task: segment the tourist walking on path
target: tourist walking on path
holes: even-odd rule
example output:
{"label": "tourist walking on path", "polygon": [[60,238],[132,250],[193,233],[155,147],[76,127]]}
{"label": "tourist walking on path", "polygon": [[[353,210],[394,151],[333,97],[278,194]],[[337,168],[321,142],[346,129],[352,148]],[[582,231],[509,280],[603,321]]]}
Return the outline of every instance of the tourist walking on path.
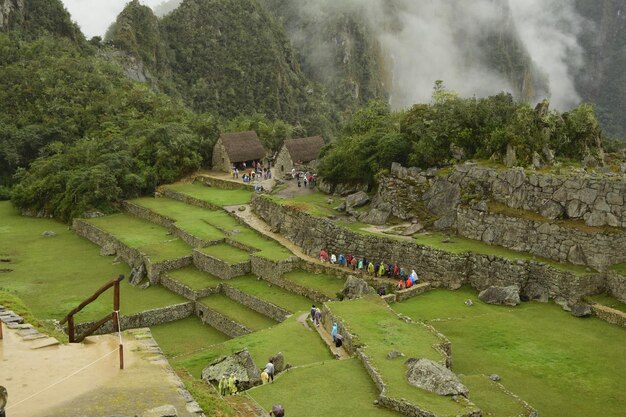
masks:
{"label": "tourist walking on path", "polygon": [[335,342],[337,334],[338,334],[338,326],[336,322],[334,322],[333,325],[332,329],[331,334],[333,341],[334,342]]}
{"label": "tourist walking on path", "polygon": [[337,263],[337,258],[335,254],[331,254],[330,259],[331,264],[333,264],[333,265]]}
{"label": "tourist walking on path", "polygon": [[356,257],[353,257],[351,261],[352,270],[355,271],[357,267],[358,262]]}
{"label": "tourist walking on path", "polygon": [[268,363],[265,366],[265,371],[268,374],[270,382],[273,382],[274,378],[275,368],[272,360],[270,359]]}
{"label": "tourist walking on path", "polygon": [[226,396],[228,393],[228,380],[226,375],[222,375],[222,376],[219,382],[218,387],[219,391],[222,396]]}
{"label": "tourist walking on path", "polygon": [[314,319],[315,325],[319,327],[321,320],[322,314],[320,309],[318,308],[316,308],[315,315],[314,314]]}
{"label": "tourist walking on path", "polygon": [[378,271],[378,275],[379,277],[383,277],[384,276],[386,271],[385,270],[385,266],[384,262],[381,262]]}
{"label": "tourist walking on path", "polygon": [[367,267],[367,271],[368,275],[374,275],[375,271],[375,269],[374,264],[370,261]]}
{"label": "tourist walking on path", "polygon": [[316,310],[316,306],[314,305],[312,305],[310,312],[312,322],[313,320],[314,322]]}
{"label": "tourist walking on path", "polygon": [[328,252],[324,249],[323,248],[320,252],[320,261],[323,263],[327,262],[329,257]]}
{"label": "tourist walking on path", "polygon": [[261,378],[263,386],[269,382],[269,375],[265,369],[263,369],[261,373]]}
{"label": "tourist walking on path", "polygon": [[339,266],[344,267],[346,264],[346,259],[344,255],[342,254],[340,254],[338,258],[338,260]]}

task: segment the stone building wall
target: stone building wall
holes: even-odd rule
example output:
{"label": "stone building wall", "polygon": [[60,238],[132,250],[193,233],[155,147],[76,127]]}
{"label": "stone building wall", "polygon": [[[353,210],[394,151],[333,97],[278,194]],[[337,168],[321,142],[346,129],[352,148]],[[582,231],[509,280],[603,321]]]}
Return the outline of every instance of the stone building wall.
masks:
{"label": "stone building wall", "polygon": [[230,279],[250,273],[250,261],[236,264],[230,264],[194,249],[193,254],[193,264],[200,270],[211,274],[223,279]]}
{"label": "stone building wall", "polygon": [[415,269],[425,281],[430,281],[433,286],[456,289],[465,284],[469,284],[479,291],[493,285],[518,285],[524,293],[534,298],[563,298],[574,301],[585,295],[597,293],[606,289],[606,274],[577,275],[554,268],[542,262],[514,260],[494,256],[471,253],[455,254],[420,245],[414,242],[377,236],[359,234],[338,226],[329,220],[316,218],[295,209],[281,205],[261,196],[256,196],[252,202],[253,209],[259,216],[293,243],[303,248],[304,252],[315,257],[323,247],[335,253],[352,253],[356,256],[392,262],[398,261],[401,267],[408,269]]}
{"label": "stone building wall", "polygon": [[224,145],[220,137],[216,142],[213,149],[212,160],[212,169],[216,171],[230,172],[232,165],[229,158],[228,154]]}
{"label": "stone building wall", "polygon": [[619,274],[614,271],[609,271],[607,274],[607,289],[610,294],[622,302],[626,304],[626,276]]}
{"label": "stone building wall", "polygon": [[294,167],[293,161],[287,148],[284,144],[274,162],[274,170],[275,174],[279,179],[286,175],[291,175],[291,171]]}
{"label": "stone building wall", "polygon": [[458,208],[457,213],[457,234],[473,239],[546,258],[578,265],[587,265],[599,270],[603,270],[610,265],[626,261],[626,231],[619,233],[586,233],[574,228],[564,227],[554,223],[529,220],[485,212],[468,208]]}

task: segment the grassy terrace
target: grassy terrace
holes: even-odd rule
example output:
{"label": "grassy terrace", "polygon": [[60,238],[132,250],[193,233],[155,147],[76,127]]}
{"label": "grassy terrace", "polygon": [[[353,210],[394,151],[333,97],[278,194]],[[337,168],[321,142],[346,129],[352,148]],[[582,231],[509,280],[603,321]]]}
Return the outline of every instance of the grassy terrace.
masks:
{"label": "grassy terrace", "polygon": [[[485,305],[479,301],[474,291],[465,288],[457,291],[434,290],[412,299],[393,305],[394,310],[418,320],[428,321],[452,341],[454,372],[467,375],[498,373],[506,387],[538,409],[541,416],[550,417],[575,416],[615,417],[623,416],[623,388],[626,384],[626,356],[623,349],[626,344],[626,330],[594,318],[578,319],[565,312],[556,304],[524,303],[514,308]],[[474,305],[470,308],[464,305],[465,299],[474,299]]]}
{"label": "grassy terrace", "polygon": [[[113,257],[103,257],[99,255],[100,247],[75,235],[66,225],[52,220],[23,217],[7,202],[0,202],[0,258],[11,261],[2,264],[2,268],[11,269],[12,272],[0,273],[0,288],[15,294],[20,297],[36,316],[42,319],[60,319],[108,281],[120,274],[129,274],[129,267],[124,264],[113,264]],[[122,283],[121,294],[121,314],[129,314],[183,302],[183,298],[159,286],[149,288],[145,290],[130,286],[127,280]],[[76,317],[79,322],[99,319],[112,311],[112,293],[108,292],[93,303]],[[53,237],[43,237],[39,235],[44,231],[52,231],[58,234]]]}
{"label": "grassy terrace", "polygon": [[522,403],[517,401],[507,394],[485,375],[462,375],[460,378],[462,383],[468,388],[470,400],[479,406],[483,412],[483,415],[488,416],[509,417],[526,415],[526,410]]}
{"label": "grassy terrace", "polygon": [[337,293],[343,289],[344,281],[330,275],[322,274],[316,274],[302,270],[294,270],[296,271],[289,272],[283,275],[282,278],[293,282],[304,287],[314,290],[326,295],[330,298],[335,298]]}
{"label": "grassy terrace", "polygon": [[193,353],[212,345],[224,342],[230,339],[228,336],[209,326],[204,324],[196,316],[192,316],[185,319],[169,323],[151,327],[152,334],[165,354],[170,358],[181,355]]}
{"label": "grassy terrace", "polygon": [[621,263],[623,264],[617,264],[612,266],[611,269],[612,270],[622,275],[626,276],[626,263]]}
{"label": "grassy terrace", "polygon": [[249,276],[240,277],[227,281],[226,283],[246,293],[279,306],[291,312],[302,311],[306,311],[310,308],[312,301],[305,297],[292,293],[281,288],[259,279],[255,276],[247,275]]}
{"label": "grassy terrace", "polygon": [[249,259],[249,253],[230,245],[226,244],[218,244],[199,249],[200,252],[221,260],[231,265],[236,264],[247,262]]}
{"label": "grassy terrace", "polygon": [[272,405],[278,403],[283,405],[288,415],[303,417],[336,416],[383,417],[400,417],[400,414],[384,408],[375,406],[373,402],[378,396],[377,390],[370,378],[361,364],[357,359],[338,361],[326,361],[314,366],[295,369],[281,376],[272,384],[267,384],[248,391],[248,395],[254,399],[267,410],[271,410]]}
{"label": "grassy terrace", "polygon": [[243,189],[229,190],[206,186],[200,183],[194,183],[192,184],[175,184],[166,186],[166,188],[189,196],[208,203],[218,206],[228,206],[246,204],[250,203],[253,192]]}
{"label": "grassy terrace", "polygon": [[408,324],[400,320],[388,307],[386,303],[376,296],[368,296],[358,300],[347,302],[331,302],[327,304],[334,314],[345,322],[350,332],[358,338],[358,342],[364,345],[363,350],[370,357],[373,366],[377,369],[387,386],[387,395],[398,399],[403,398],[439,416],[456,416],[472,410],[472,406],[462,402],[457,402],[448,397],[443,397],[410,385],[406,380],[406,368],[404,364],[405,359],[401,358],[391,361],[385,358],[390,351],[400,351],[410,358],[427,358],[437,361],[441,361],[443,356],[431,347],[441,341],[423,326],[416,324]]}
{"label": "grassy terrace", "polygon": [[191,255],[192,250],[188,245],[179,239],[168,234],[168,232],[165,228],[127,214],[122,213],[93,219],[86,220],[87,222],[113,235],[129,247],[137,249],[149,256],[152,262],[156,262],[179,258],[184,256]]}
{"label": "grassy terrace", "polygon": [[[334,198],[319,192],[312,192],[310,193],[290,198],[284,198],[272,196],[269,196],[272,200],[285,206],[292,207],[310,214],[316,217],[328,217],[329,215],[336,214],[334,207],[338,206],[341,202],[341,199]],[[328,201],[329,197],[333,199],[333,203],[329,205]]]}
{"label": "grassy terrace", "polygon": [[[212,361],[222,356],[230,354],[244,348],[249,350],[254,360],[260,367],[265,365],[268,359],[279,351],[283,353],[286,362],[296,366],[301,366],[324,361],[332,361],[332,357],[327,347],[320,338],[317,333],[297,321],[297,316],[293,316],[285,321],[270,328],[232,339],[219,345],[215,345],[201,351],[181,356],[172,360],[172,366],[186,368],[193,376],[198,376],[204,367]],[[300,382],[310,388],[312,386],[304,380]]]}
{"label": "grassy terrace", "polygon": [[618,300],[617,299],[606,294],[597,295],[586,297],[588,300],[626,313],[626,304]]}
{"label": "grassy terrace", "polygon": [[258,331],[277,324],[275,321],[263,315],[240,304],[221,294],[215,294],[199,300],[201,303],[213,310],[241,324],[254,331]]}
{"label": "grassy terrace", "polygon": [[213,287],[216,287],[223,282],[223,280],[208,273],[199,270],[193,266],[189,266],[178,270],[169,271],[167,275],[177,281],[188,286],[189,287],[194,290],[200,290]]}

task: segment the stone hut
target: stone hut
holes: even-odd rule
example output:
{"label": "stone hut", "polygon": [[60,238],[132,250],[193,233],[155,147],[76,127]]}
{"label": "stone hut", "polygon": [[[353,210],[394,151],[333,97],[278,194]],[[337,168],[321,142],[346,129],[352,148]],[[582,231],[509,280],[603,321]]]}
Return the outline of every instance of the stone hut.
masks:
{"label": "stone hut", "polygon": [[277,175],[282,175],[290,172],[295,165],[297,169],[315,170],[314,169],[321,150],[324,145],[323,137],[316,136],[315,137],[301,138],[300,139],[286,140],[274,163],[274,167]]}
{"label": "stone hut", "polygon": [[254,131],[247,131],[249,132],[225,133],[220,136],[215,145],[213,151],[212,165],[213,169],[226,172],[230,172],[232,166],[236,164],[238,165],[245,162],[247,166],[251,166],[253,161],[261,161],[266,157],[266,152],[260,140]]}

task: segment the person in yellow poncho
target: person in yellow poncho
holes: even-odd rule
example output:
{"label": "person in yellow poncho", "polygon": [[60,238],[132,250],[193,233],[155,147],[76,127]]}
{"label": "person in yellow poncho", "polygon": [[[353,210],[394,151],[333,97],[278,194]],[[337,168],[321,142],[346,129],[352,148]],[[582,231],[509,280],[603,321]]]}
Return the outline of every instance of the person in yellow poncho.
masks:
{"label": "person in yellow poncho", "polygon": [[219,391],[222,396],[226,396],[228,393],[228,380],[226,375],[223,375],[219,382],[218,387]]}
{"label": "person in yellow poncho", "polygon": [[234,373],[231,373],[231,375],[228,381],[228,387],[231,395],[235,395],[236,394],[238,390],[236,384],[237,381]]}
{"label": "person in yellow poncho", "polygon": [[368,266],[367,264],[367,271],[368,275],[374,275],[375,269],[374,264],[372,262],[369,262]]}

